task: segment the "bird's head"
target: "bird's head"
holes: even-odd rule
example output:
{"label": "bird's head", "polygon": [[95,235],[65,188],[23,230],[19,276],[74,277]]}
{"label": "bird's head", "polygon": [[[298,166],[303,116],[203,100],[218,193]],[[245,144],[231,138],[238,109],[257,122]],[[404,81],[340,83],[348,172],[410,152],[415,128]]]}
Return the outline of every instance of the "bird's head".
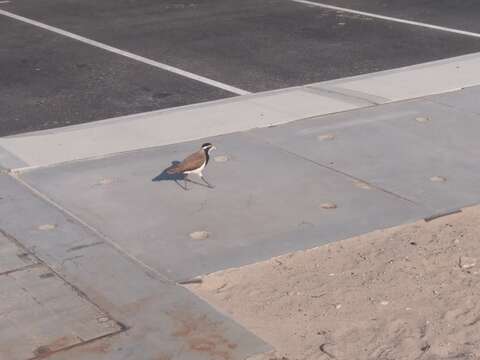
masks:
{"label": "bird's head", "polygon": [[202,149],[206,152],[208,153],[209,152],[214,149],[215,149],[217,148],[210,143],[205,143],[202,145]]}

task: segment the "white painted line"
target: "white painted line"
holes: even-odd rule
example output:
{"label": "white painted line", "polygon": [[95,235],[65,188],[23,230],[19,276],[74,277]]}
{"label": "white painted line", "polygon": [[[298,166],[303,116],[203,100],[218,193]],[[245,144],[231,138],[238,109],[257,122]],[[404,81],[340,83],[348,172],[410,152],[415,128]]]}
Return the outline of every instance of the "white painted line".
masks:
{"label": "white painted line", "polygon": [[0,14],[29,24],[67,37],[87,44],[143,63],[156,67],[199,82],[239,95],[245,95],[250,94],[250,92],[195,74],[151,59],[128,52],[84,37],[46,24],[6,11],[0,9]]}
{"label": "white painted line", "polygon": [[294,2],[328,9],[338,11],[355,14],[378,19],[400,23],[405,24],[422,27],[441,31],[453,33],[467,36],[480,38],[480,33],[478,33],[451,28],[415,21],[408,20],[371,13],[347,8],[340,7],[307,0],[288,0]]}
{"label": "white painted line", "polygon": [[0,1],[0,4],[4,4],[9,3],[11,2],[8,0],[4,0],[6,1]]}

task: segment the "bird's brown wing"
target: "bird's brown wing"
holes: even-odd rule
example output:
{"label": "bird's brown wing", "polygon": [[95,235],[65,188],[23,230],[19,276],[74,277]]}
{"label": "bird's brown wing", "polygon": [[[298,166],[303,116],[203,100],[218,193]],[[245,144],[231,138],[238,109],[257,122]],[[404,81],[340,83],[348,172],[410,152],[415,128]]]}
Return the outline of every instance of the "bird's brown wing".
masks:
{"label": "bird's brown wing", "polygon": [[180,163],[174,166],[167,171],[170,174],[175,174],[182,173],[186,171],[190,171],[199,168],[205,161],[205,154],[203,150],[200,150],[190,155],[186,158]]}

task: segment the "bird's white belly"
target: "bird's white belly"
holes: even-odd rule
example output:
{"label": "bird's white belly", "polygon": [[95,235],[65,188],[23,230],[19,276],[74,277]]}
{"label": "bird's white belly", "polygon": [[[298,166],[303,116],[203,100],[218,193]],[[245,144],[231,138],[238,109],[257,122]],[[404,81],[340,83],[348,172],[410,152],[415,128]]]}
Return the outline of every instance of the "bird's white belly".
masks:
{"label": "bird's white belly", "polygon": [[202,172],[205,167],[206,163],[204,162],[202,166],[194,170],[189,171],[185,171],[185,174],[190,174],[192,173],[198,175],[202,175]]}

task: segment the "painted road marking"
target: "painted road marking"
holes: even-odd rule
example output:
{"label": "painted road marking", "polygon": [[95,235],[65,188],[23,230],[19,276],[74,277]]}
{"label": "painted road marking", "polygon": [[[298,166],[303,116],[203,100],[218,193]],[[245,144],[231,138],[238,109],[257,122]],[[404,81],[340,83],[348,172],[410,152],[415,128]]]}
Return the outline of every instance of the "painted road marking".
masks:
{"label": "painted road marking", "polygon": [[110,52],[153,66],[161,69],[211,86],[239,95],[246,95],[251,93],[248,91],[231,86],[181,69],[126,51],[102,43],[46,24],[6,11],[0,9],[0,14],[25,23],[62,35],[67,37]]}
{"label": "painted road marking", "polygon": [[462,35],[467,36],[480,38],[480,33],[478,33],[451,28],[441,26],[398,18],[381,15],[377,14],[335,6],[316,2],[307,0],[289,0],[297,3],[324,8],[332,10],[355,14],[378,19],[400,23],[431,29]]}

